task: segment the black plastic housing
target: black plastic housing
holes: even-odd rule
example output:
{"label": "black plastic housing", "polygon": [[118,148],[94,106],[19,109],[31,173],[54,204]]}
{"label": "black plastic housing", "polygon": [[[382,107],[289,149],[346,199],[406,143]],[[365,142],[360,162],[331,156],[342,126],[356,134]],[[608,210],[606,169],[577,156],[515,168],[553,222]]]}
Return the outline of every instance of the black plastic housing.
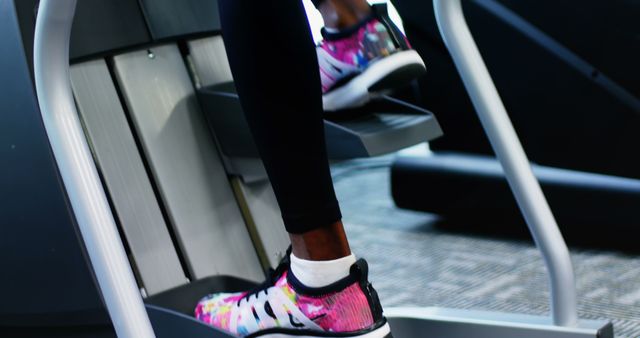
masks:
{"label": "black plastic housing", "polygon": [[[497,235],[529,235],[526,226],[499,162],[492,157],[451,152],[447,153],[437,153],[429,157],[398,157],[394,163],[391,172],[391,183],[393,199],[400,208],[430,212],[443,216],[442,226],[454,229]],[[640,234],[640,215],[637,211],[640,204],[640,180],[556,168],[532,164],[533,172],[539,181],[551,208],[566,239],[570,244],[638,251],[637,239]]]}

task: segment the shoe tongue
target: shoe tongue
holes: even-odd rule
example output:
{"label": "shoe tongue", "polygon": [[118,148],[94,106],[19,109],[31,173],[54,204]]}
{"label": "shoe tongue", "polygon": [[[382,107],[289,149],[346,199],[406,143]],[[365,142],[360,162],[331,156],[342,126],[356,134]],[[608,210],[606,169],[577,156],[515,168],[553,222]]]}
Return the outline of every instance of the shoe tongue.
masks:
{"label": "shoe tongue", "polygon": [[275,269],[270,268],[269,274],[272,284],[275,284],[289,268],[290,264],[290,257],[293,247],[289,246],[284,256],[283,256]]}
{"label": "shoe tongue", "polygon": [[275,280],[274,286],[281,287],[287,285],[287,277],[289,273],[289,271],[287,270],[280,275],[276,281]]}

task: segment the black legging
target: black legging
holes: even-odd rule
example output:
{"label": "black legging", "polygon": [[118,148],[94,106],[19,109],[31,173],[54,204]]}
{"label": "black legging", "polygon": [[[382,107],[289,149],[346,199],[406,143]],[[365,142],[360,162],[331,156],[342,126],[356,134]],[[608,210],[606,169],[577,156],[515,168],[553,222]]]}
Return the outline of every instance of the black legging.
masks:
{"label": "black legging", "polygon": [[305,11],[301,0],[219,0],[224,42],[238,94],[252,133],[276,195],[287,232],[298,234],[334,223],[342,218],[333,187],[328,162],[324,134],[321,85],[316,53]]}

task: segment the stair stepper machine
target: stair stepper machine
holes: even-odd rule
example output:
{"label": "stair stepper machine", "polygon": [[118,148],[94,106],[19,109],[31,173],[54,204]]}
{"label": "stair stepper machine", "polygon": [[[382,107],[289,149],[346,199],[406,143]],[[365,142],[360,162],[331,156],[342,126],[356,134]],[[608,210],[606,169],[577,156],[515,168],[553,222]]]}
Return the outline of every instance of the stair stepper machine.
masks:
{"label": "stair stepper machine", "polygon": [[[192,311],[198,299],[209,293],[223,291],[238,291],[253,287],[255,283],[237,277],[217,276],[202,278],[143,299],[138,288],[78,116],[69,78],[69,44],[76,0],[42,0],[39,5],[34,44],[34,71],[38,101],[50,143],[102,296],[118,337],[232,337],[227,334],[199,322],[193,318]],[[436,18],[441,32],[509,182],[512,190],[548,269],[551,300],[551,316],[541,316],[435,308],[385,308],[395,338],[407,338],[431,336],[453,338],[484,337],[586,337],[613,338],[612,324],[602,320],[583,320],[578,318],[574,275],[569,253],[493,83],[466,24],[460,0],[434,0]],[[333,159],[374,156],[438,137],[442,133],[432,113],[388,97],[384,97],[365,108],[376,112],[349,118],[329,118],[325,123],[329,153]],[[255,148],[245,126],[237,98],[230,83],[199,88],[198,97],[224,156],[225,164],[232,174],[245,175],[257,179],[264,176],[259,170],[245,170],[232,162],[246,158],[256,158]]]}

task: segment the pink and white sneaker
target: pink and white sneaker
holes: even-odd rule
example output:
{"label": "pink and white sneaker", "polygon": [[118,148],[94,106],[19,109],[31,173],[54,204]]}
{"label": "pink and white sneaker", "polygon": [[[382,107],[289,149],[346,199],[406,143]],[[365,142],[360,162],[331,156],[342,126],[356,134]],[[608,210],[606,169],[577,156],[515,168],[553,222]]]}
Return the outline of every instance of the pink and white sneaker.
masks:
{"label": "pink and white sneaker", "polygon": [[287,259],[272,273],[272,277],[253,291],[230,294],[226,293],[209,295],[200,301],[195,310],[195,315],[198,320],[241,337],[295,337],[300,338],[325,337],[392,338],[389,326],[382,314],[382,309],[375,291],[367,280],[368,269],[365,261],[361,259],[351,267],[350,275],[331,285],[320,288],[310,288],[301,284],[289,270],[289,264]]}
{"label": "pink and white sneaker", "polygon": [[385,4],[372,5],[372,15],[354,27],[336,32],[328,32],[326,28],[322,30],[323,40],[316,49],[319,63],[323,94],[323,105],[325,112],[357,107],[365,104],[374,96],[385,93],[395,88],[405,85],[426,72],[425,64],[417,52],[413,50],[402,33],[391,21],[388,16]]}

